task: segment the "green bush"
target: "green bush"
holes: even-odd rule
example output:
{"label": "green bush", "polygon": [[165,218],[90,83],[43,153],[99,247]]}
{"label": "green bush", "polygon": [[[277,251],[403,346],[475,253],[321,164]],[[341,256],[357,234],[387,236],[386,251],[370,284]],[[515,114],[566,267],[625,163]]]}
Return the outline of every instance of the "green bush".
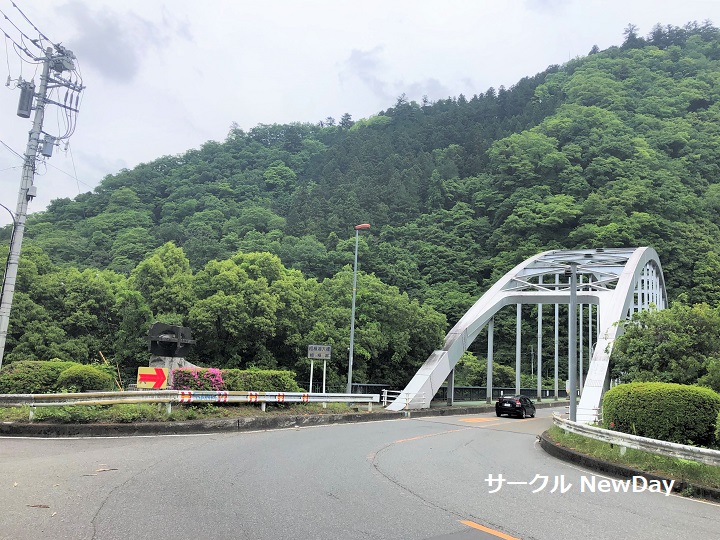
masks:
{"label": "green bush", "polygon": [[720,411],[720,395],[709,388],[669,383],[648,382],[623,384],[611,388],[605,395],[603,401],[603,423],[618,431],[670,442],[707,446],[711,445],[714,439]]}
{"label": "green bush", "polygon": [[165,404],[147,404],[119,404],[108,407],[103,407],[100,411],[97,421],[121,423],[128,423],[148,421],[159,421],[166,420],[167,416],[164,410]]}
{"label": "green bush", "polygon": [[61,373],[69,368],[80,364],[73,362],[50,360],[52,361],[17,361],[5,366],[0,371],[0,394],[38,394],[59,392],[58,379]]}
{"label": "green bush", "polygon": [[716,424],[715,436],[716,446],[720,448],[720,413],[718,413]]}
{"label": "green bush", "polygon": [[269,370],[250,370],[228,369],[222,371],[222,376],[228,391],[253,391],[276,392],[298,392],[302,391],[295,379],[295,373],[291,371]]}
{"label": "green bush", "polygon": [[196,390],[221,391],[227,389],[220,370],[216,368],[180,368],[172,370],[171,375],[172,389],[179,390]]}
{"label": "green bush", "polygon": [[49,422],[69,424],[72,423],[93,423],[98,415],[99,406],[68,405],[61,407],[37,407],[34,414],[34,421],[41,422]]}
{"label": "green bush", "polygon": [[76,392],[81,392],[91,390],[105,391],[109,390],[113,390],[113,379],[108,373],[90,365],[77,364],[68,368],[62,372],[58,378],[57,383],[58,387],[63,391]]}

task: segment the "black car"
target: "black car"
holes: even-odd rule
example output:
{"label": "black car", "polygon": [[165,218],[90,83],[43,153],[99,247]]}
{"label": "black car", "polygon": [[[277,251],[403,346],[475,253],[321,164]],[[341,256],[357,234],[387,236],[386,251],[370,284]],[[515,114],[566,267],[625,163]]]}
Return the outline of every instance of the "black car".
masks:
{"label": "black car", "polygon": [[519,418],[534,417],[536,412],[536,409],[533,403],[528,397],[520,395],[514,396],[503,396],[499,398],[495,405],[496,411],[496,416],[500,417],[503,414],[518,416]]}

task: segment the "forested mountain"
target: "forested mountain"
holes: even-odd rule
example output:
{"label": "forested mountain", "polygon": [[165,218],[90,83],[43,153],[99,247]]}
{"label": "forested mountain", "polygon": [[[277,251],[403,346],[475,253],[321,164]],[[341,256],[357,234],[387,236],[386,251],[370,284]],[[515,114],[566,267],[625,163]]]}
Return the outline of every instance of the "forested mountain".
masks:
{"label": "forested mountain", "polygon": [[[709,23],[657,28],[644,38],[628,26],[624,44],[555,66],[506,88],[419,104],[401,96],[393,106],[368,119],[329,118],[318,124],[260,125],[245,132],[233,126],[224,142],[211,142],[179,156],[167,156],[105,178],[92,193],[54,201],[46,211],[29,217],[18,304],[14,307],[8,358],[80,355],[66,350],[70,339],[82,341],[86,360],[100,347],[125,362],[139,357],[138,329],[153,317],[191,324],[203,342],[207,361],[216,364],[298,366],[308,342],[332,342],[339,351],[345,347],[351,272],[355,224],[369,222],[373,228],[361,235],[360,266],[368,296],[376,286],[378,299],[388,295],[387,312],[359,312],[358,330],[372,336],[358,342],[367,363],[362,376],[379,383],[399,370],[398,381],[423,361],[445,332],[492,282],[526,257],[547,249],[651,245],[659,251],[671,297],[714,304],[718,303],[720,175],[720,31]],[[85,306],[79,295],[75,315],[49,292],[45,279],[88,285],[98,275],[108,289],[107,306]],[[72,318],[94,308],[109,315],[103,344],[83,338],[90,330]],[[408,319],[397,323],[397,336],[383,345],[382,333],[401,305]],[[55,328],[55,338],[34,339],[26,333],[34,323]],[[419,347],[418,320],[432,321]],[[342,379],[342,362],[339,358],[335,378]],[[247,308],[253,294],[258,305]]]}

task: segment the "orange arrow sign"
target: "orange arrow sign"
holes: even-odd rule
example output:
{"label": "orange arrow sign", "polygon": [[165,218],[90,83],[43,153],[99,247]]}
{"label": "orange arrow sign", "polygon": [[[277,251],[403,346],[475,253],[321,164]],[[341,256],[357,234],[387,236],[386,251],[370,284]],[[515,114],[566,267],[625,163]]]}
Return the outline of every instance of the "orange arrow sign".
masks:
{"label": "orange arrow sign", "polygon": [[167,387],[167,368],[148,368],[140,367],[138,369],[137,388],[148,388],[159,389]]}

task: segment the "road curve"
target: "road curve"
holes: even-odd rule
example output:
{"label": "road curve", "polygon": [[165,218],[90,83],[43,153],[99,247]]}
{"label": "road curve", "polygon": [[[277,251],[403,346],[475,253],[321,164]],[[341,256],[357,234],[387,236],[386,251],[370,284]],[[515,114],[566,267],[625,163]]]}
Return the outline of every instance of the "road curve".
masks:
{"label": "road curve", "polygon": [[[581,492],[581,479],[604,478],[550,457],[540,449],[535,437],[550,425],[551,409],[544,409],[534,419],[520,420],[484,415],[437,417],[259,432],[185,436],[73,439],[0,438],[0,538],[18,540],[44,538],[81,540],[219,538],[358,539],[393,538],[426,540],[551,539],[676,539],[680,537],[715,538],[720,505],[656,493]],[[498,487],[500,474],[506,482]]]}

